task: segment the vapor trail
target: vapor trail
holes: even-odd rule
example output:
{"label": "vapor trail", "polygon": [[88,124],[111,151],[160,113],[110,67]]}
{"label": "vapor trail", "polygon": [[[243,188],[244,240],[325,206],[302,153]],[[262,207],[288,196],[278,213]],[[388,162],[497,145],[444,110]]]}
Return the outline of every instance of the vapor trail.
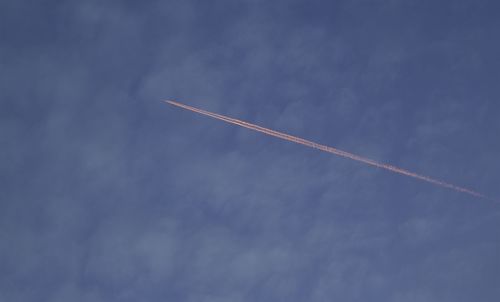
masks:
{"label": "vapor trail", "polygon": [[438,180],[387,164],[379,162],[331,147],[323,145],[297,137],[266,128],[243,121],[207,111],[186,105],[173,101],[168,100],[163,102],[179,107],[230,123],[259,132],[285,140],[293,142],[317,149],[350,159],[393,172],[428,182],[433,184],[477,197],[491,200],[491,199],[482,194],[466,188]]}

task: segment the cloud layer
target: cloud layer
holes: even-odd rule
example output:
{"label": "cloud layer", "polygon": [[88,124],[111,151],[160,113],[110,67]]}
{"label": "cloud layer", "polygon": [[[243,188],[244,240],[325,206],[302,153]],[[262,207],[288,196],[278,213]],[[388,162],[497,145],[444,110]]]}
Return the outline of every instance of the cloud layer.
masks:
{"label": "cloud layer", "polygon": [[339,148],[472,188],[492,196],[500,196],[497,184],[500,149],[498,111],[498,24],[495,3],[408,1],[359,1],[324,3],[317,1],[151,1],[146,4],[124,1],[74,3],[25,1],[0,4],[0,283],[0,301],[472,301],[498,301],[500,275],[498,206],[402,177],[164,106],[160,101],[171,98]]}

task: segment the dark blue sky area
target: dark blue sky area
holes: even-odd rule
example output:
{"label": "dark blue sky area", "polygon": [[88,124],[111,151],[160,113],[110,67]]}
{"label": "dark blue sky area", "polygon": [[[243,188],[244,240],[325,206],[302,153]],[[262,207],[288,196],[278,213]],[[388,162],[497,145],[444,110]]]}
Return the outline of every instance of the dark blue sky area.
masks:
{"label": "dark blue sky area", "polygon": [[495,1],[4,1],[0,2],[0,301],[404,301],[499,301],[500,292],[500,205],[234,126],[160,103],[171,98],[186,104],[238,118],[482,192],[494,198],[500,199],[500,84],[500,5]]}

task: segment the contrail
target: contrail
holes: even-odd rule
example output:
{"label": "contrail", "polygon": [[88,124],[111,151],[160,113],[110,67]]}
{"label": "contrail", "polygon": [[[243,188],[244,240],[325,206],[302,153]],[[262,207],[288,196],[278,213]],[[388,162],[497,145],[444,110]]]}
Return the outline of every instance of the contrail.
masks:
{"label": "contrail", "polygon": [[173,101],[167,100],[166,103],[195,112],[236,125],[256,131],[285,140],[293,142],[317,149],[360,162],[396,173],[431,183],[441,187],[450,189],[484,199],[493,200],[478,192],[452,184],[426,176],[415,173],[395,166],[379,162],[328,146],[320,144],[297,137],[266,128],[243,121],[207,111],[186,105]]}

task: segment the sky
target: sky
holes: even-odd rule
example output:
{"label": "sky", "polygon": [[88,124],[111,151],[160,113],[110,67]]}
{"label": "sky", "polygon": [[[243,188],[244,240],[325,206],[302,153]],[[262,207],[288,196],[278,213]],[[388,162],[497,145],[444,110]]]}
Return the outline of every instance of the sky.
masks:
{"label": "sky", "polygon": [[500,21],[498,1],[361,0],[343,1],[288,0],[178,1],[23,1],[0,1],[0,302],[9,301],[349,301],[499,301],[500,289],[500,204],[443,188],[248,130],[161,103],[166,98],[243,120],[436,178],[500,199],[500,85]]}

